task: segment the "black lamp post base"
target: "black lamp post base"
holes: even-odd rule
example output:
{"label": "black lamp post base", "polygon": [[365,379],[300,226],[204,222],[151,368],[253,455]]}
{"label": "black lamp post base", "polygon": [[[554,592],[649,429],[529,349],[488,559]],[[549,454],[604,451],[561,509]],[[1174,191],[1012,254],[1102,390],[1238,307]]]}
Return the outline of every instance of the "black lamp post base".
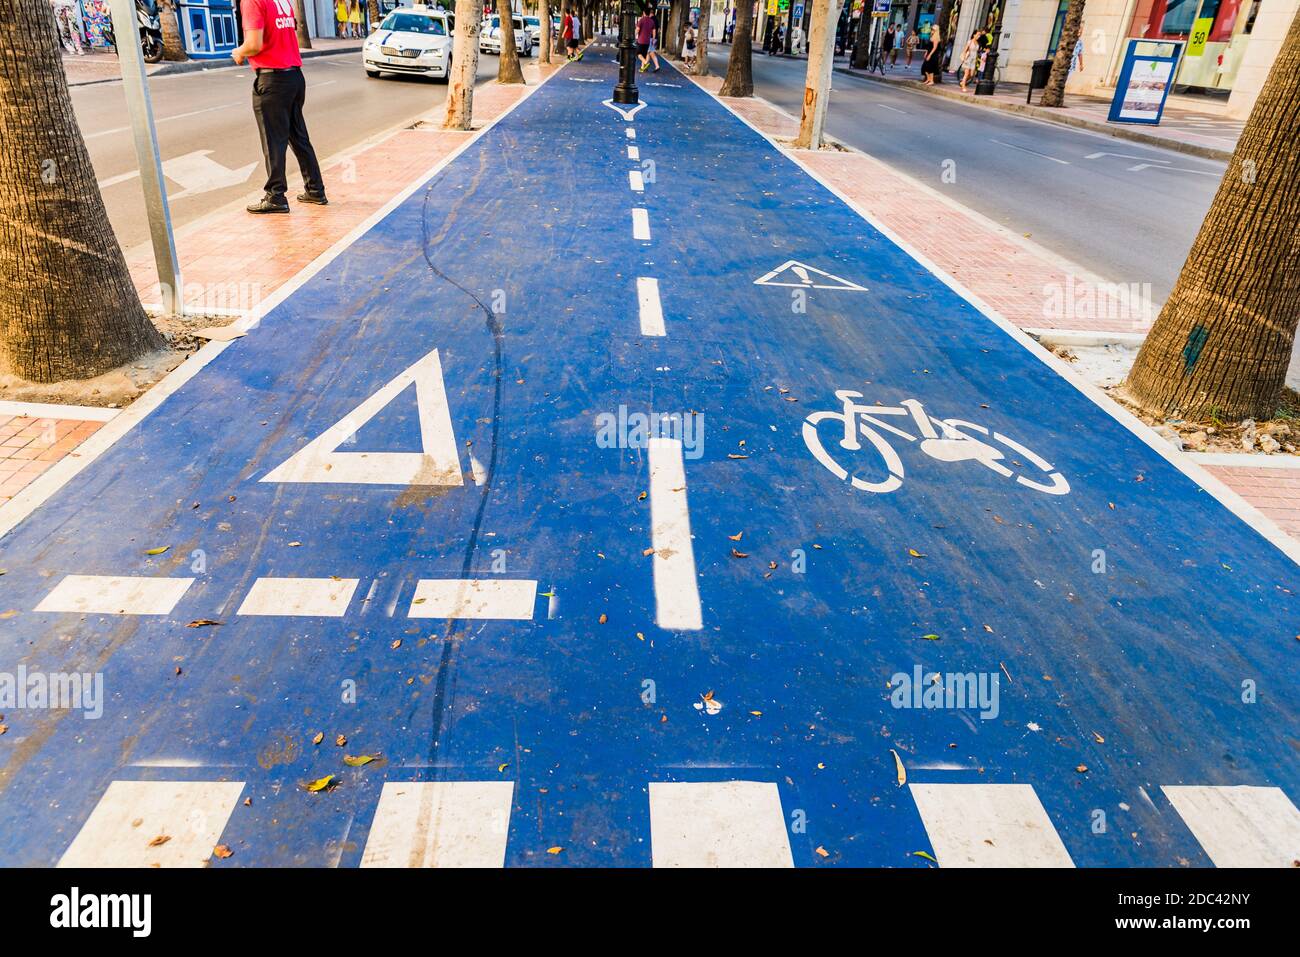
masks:
{"label": "black lamp post base", "polygon": [[986,54],[985,67],[977,81],[974,92],[978,96],[986,96],[995,94],[996,82],[994,78],[998,57],[998,51],[992,50]]}
{"label": "black lamp post base", "polygon": [[639,91],[634,85],[630,89],[620,84],[615,85],[612,98],[613,102],[624,105],[636,105],[639,101]]}

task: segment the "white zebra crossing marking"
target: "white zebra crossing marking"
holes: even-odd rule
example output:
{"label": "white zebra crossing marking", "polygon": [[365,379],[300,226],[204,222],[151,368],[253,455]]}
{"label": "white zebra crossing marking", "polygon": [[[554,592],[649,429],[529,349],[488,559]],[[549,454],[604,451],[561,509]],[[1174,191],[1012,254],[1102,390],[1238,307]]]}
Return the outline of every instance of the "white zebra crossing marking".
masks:
{"label": "white zebra crossing marking", "polygon": [[649,783],[652,860],[653,867],[794,867],[778,789],[775,783],[742,781],[695,783]]}
{"label": "white zebra crossing marking", "polygon": [[968,867],[1074,867],[1073,862],[1032,787],[1024,784],[912,784],[910,788],[940,866],[949,868]]}
{"label": "white zebra crossing marking", "polygon": [[1300,858],[1300,812],[1280,788],[1243,786],[1166,786],[1161,789],[1216,867],[1293,867]]}
{"label": "white zebra crossing marking", "polygon": [[364,868],[470,867],[497,868],[504,866],[514,782],[490,781],[486,782],[385,782],[360,864]]}
{"label": "white zebra crossing marking", "polygon": [[657,437],[648,441],[650,473],[651,543],[653,550],[653,575],[656,600],[656,622],[662,629],[697,630],[702,628],[702,611],[691,535],[682,444],[679,440]]}
{"label": "white zebra crossing marking", "polygon": [[236,613],[243,616],[294,616],[339,617],[344,615],[359,583],[359,579],[309,578],[271,578],[263,577],[256,580]]}
{"label": "white zebra crossing marking", "polygon": [[190,577],[162,578],[121,576],[66,575],[34,609],[38,612],[67,612],[87,614],[169,615],[195,579]]}
{"label": "white zebra crossing marking", "polygon": [[481,579],[453,579],[439,580],[423,579],[417,582],[408,617],[413,618],[521,620],[533,619],[537,585],[536,580]]}
{"label": "white zebra crossing marking", "polygon": [[62,868],[143,867],[203,867],[209,861],[243,789],[243,782],[163,782],[113,781],[57,865]]}

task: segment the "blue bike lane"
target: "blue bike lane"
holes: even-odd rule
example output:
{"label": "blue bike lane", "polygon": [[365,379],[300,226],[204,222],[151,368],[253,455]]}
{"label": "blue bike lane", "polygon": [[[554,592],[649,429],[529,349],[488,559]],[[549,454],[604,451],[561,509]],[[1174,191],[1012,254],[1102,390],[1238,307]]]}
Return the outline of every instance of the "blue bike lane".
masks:
{"label": "blue bike lane", "polygon": [[[1266,862],[1295,852],[1295,563],[701,90],[667,70],[643,84],[644,107],[627,118],[602,103],[614,78],[609,57],[591,54],[562,71],[332,261],[0,542],[3,669],[103,674],[104,714],[11,709],[3,749],[0,863],[665,865],[707,863],[913,866],[1010,863],[1133,866],[1226,863],[1234,845]],[[676,415],[663,436],[647,437],[640,414]],[[969,679],[973,701],[930,693],[936,673],[942,689]],[[846,397],[859,448],[843,447]]]}

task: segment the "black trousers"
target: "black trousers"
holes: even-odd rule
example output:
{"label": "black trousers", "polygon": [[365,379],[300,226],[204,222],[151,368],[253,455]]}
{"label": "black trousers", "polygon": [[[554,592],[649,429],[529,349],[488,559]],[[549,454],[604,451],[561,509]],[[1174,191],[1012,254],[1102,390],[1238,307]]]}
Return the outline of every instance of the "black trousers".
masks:
{"label": "black trousers", "polygon": [[300,69],[256,73],[253,88],[253,109],[257,120],[268,178],[265,185],[266,193],[281,199],[287,193],[286,164],[286,148],[292,148],[303,177],[305,189],[312,193],[324,193],[324,187],[320,167],[309,137],[303,114],[306,88],[304,75]]}

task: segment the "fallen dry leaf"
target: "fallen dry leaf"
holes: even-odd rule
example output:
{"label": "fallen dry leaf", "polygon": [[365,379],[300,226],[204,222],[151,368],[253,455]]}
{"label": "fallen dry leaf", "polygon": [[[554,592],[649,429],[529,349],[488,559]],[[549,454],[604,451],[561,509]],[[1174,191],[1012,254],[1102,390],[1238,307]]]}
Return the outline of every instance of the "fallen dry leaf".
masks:
{"label": "fallen dry leaf", "polygon": [[335,786],[335,780],[333,775],[327,775],[323,777],[302,785],[301,786],[306,790],[314,793],[328,790]]}
{"label": "fallen dry leaf", "polygon": [[896,767],[896,772],[897,786],[901,788],[905,785],[907,780],[905,767],[899,755],[895,749],[889,749],[894,758]]}
{"label": "fallen dry leaf", "polygon": [[232,849],[226,845],[216,845],[213,850],[213,856],[214,856],[220,859],[227,859],[233,855]]}
{"label": "fallen dry leaf", "polygon": [[217,620],[202,618],[200,619],[196,619],[188,623],[186,627],[191,628],[197,628],[211,626],[220,626],[224,624],[224,622]]}
{"label": "fallen dry leaf", "polygon": [[171,837],[169,835],[161,834],[152,839],[147,846],[152,847],[158,847],[163,845],[170,841]]}
{"label": "fallen dry leaf", "polygon": [[322,743],[324,736],[324,732],[319,732],[313,737],[312,741],[313,745],[318,745]]}
{"label": "fallen dry leaf", "polygon": [[345,765],[353,767],[359,767],[364,766],[376,760],[378,755],[363,755],[355,756],[345,755],[343,759]]}
{"label": "fallen dry leaf", "polygon": [[169,550],[170,546],[162,546],[146,550],[144,554],[153,556],[156,555],[161,555]]}

